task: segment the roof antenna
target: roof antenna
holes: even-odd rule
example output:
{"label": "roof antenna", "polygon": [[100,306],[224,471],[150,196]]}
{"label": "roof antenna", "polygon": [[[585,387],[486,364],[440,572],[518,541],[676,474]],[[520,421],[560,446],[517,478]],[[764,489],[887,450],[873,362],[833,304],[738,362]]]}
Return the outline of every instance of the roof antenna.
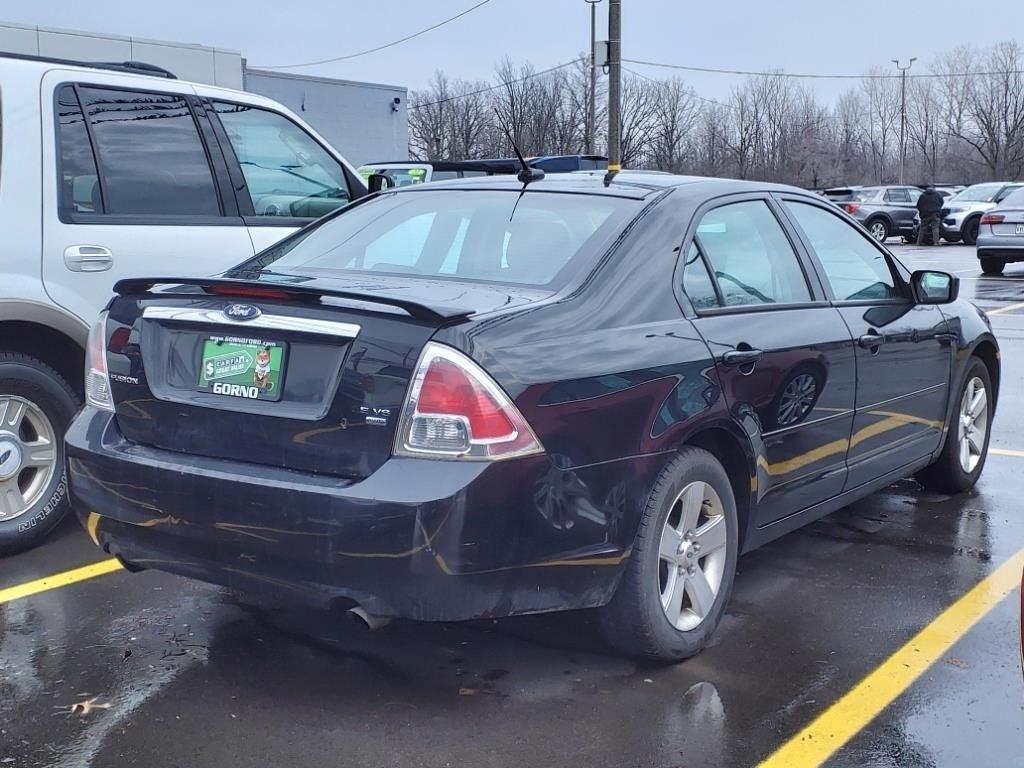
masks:
{"label": "roof antenna", "polygon": [[542,169],[529,166],[519,148],[514,141],[510,132],[502,120],[500,113],[496,106],[494,109],[499,122],[515,153],[521,165],[521,169],[517,175],[517,179],[524,184],[524,190],[526,185],[533,181],[543,179],[545,175]]}

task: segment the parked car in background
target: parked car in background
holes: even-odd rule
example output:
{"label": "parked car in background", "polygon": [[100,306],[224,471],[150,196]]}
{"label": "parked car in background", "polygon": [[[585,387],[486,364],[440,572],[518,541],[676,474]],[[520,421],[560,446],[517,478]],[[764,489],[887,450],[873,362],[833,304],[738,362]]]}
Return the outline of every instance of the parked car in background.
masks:
{"label": "parked car in background", "polygon": [[999,204],[981,216],[977,241],[977,253],[983,273],[990,275],[1002,274],[1005,264],[1024,261],[1024,187],[1006,197]]}
{"label": "parked car in background", "polygon": [[150,567],[226,585],[249,594],[348,610],[372,624],[393,617],[440,622],[594,607],[610,641],[627,654],[679,661],[703,649],[726,610],[739,555],[913,473],[930,489],[951,493],[971,489],[984,467],[1000,378],[998,346],[982,312],[957,296],[959,281],[948,273],[909,270],[835,207],[803,190],[759,182],[623,173],[616,175],[564,174],[524,183],[511,176],[414,185],[367,196],[213,279],[157,277],[124,281],[90,336],[88,403],[67,433],[70,492],[80,520],[97,545],[135,570]]}
{"label": "parked car in background", "polygon": [[823,189],[818,192],[821,196],[833,203],[838,205],[856,200],[857,192],[863,187],[859,186],[851,186],[849,187],[838,187]]}
{"label": "parked car in background", "polygon": [[[396,187],[400,187],[429,182],[462,178],[519,173],[520,164],[517,158],[500,158],[495,159],[417,162],[409,161],[375,162],[360,166],[358,172],[366,182],[371,174],[382,174],[390,177]],[[607,158],[603,156],[589,155],[527,157],[527,163],[548,173],[572,172],[582,170],[607,170]]]}
{"label": "parked car in background", "polygon": [[891,236],[911,237],[915,233],[918,215],[915,204],[923,191],[916,186],[901,185],[864,187],[856,190],[851,201],[842,203],[840,207],[864,226],[876,241],[883,242]]}
{"label": "parked car in background", "polygon": [[993,208],[1018,189],[1024,187],[1023,182],[985,182],[968,187],[948,200],[942,224],[942,237],[948,242],[954,243],[961,241],[968,245],[976,245],[982,215]]}
{"label": "parked car in background", "polygon": [[302,120],[274,101],[253,94],[180,81],[164,70],[136,62],[100,65],[0,54],[0,314],[0,554],[35,545],[56,525],[67,510],[63,433],[85,395],[82,370],[89,327],[109,300],[116,280],[156,271],[187,275],[209,275],[259,251],[311,220],[367,193],[355,170]]}

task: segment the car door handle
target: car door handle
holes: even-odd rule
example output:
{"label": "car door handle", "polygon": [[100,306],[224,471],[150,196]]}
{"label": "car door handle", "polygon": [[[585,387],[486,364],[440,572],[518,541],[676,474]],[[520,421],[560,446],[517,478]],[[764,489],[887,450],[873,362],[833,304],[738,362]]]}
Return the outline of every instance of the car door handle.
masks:
{"label": "car door handle", "polygon": [[66,266],[70,271],[81,272],[97,272],[109,270],[113,264],[113,258],[110,250],[102,246],[86,245],[74,245],[66,248],[64,252],[64,261]]}
{"label": "car door handle", "polygon": [[884,335],[875,333],[870,333],[861,336],[858,340],[859,345],[864,348],[875,348],[886,342],[886,338]]}
{"label": "car door handle", "polygon": [[733,367],[738,366],[751,365],[760,361],[763,356],[763,351],[754,349],[748,349],[744,350],[733,350],[723,354],[722,361],[724,365]]}

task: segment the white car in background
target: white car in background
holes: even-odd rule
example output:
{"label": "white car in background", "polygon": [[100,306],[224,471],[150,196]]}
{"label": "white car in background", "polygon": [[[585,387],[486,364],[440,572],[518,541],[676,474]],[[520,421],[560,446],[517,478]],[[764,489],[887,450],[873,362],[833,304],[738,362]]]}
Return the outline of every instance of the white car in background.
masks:
{"label": "white car in background", "polygon": [[0,296],[0,554],[38,544],[67,511],[63,433],[82,400],[87,332],[112,295],[113,284],[123,278],[167,275],[208,276],[239,263],[308,222],[367,192],[355,169],[297,116],[270,98],[179,80],[165,70],[141,63],[91,64],[0,53]]}
{"label": "white car in background", "polygon": [[1024,182],[988,182],[972,185],[946,200],[943,210],[944,214],[941,226],[941,236],[948,242],[954,243],[962,241],[968,245],[974,245],[977,240],[981,218],[984,213],[993,208],[1016,190],[1024,187]]}

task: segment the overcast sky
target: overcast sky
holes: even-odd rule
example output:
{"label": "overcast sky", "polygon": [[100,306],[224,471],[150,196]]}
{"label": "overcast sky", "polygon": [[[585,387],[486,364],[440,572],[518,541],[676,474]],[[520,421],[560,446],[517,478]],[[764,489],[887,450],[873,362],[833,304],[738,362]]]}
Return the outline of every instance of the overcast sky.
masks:
{"label": "overcast sky", "polygon": [[[690,0],[623,0],[623,57],[704,67],[757,70],[776,67],[792,72],[859,73],[874,65],[891,67],[890,58],[919,56],[915,69],[929,63],[937,53],[967,42],[982,46],[1024,34],[1024,0],[991,0],[981,3],[947,0],[872,0],[856,2],[845,0],[733,0],[729,2],[694,2]],[[356,52],[407,35],[468,8],[480,0],[305,0],[301,3],[252,0],[177,0],[173,2],[36,0],[2,5],[0,20],[208,45],[240,50],[251,66],[298,63]],[[584,0],[494,0],[451,24],[389,50],[348,61],[285,71],[420,87],[437,67],[458,78],[491,80],[495,64],[505,53],[542,69],[570,59],[589,48],[589,12]],[[704,96],[725,96],[737,80],[736,76],[685,74],[685,78]],[[813,87],[827,99],[850,85],[839,81],[814,81]],[[606,37],[606,0],[599,7],[598,38]],[[667,75],[668,70],[634,67],[647,75]]]}

